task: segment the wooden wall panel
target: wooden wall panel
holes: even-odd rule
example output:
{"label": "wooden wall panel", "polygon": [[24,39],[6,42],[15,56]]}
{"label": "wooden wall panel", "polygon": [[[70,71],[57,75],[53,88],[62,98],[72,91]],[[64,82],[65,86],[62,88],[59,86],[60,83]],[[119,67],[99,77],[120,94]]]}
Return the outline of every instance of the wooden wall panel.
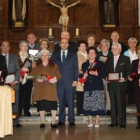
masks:
{"label": "wooden wall panel", "polygon": [[[96,35],[96,39],[97,43],[99,43],[101,39],[106,38],[110,40],[110,35],[113,30],[117,30],[120,34],[120,41],[121,41],[127,44],[127,41],[129,37],[134,36],[139,39],[139,33],[140,35],[139,29],[140,29],[138,25],[138,0],[118,0],[119,2],[119,26],[116,28],[104,28],[100,26],[100,13],[101,9],[99,3],[104,0],[81,0],[81,3],[75,6],[70,8],[68,14],[70,19],[69,22],[68,30],[69,30],[71,36],[71,40],[76,41],[75,35],[75,31],[76,27],[79,27],[80,31],[80,35],[81,39],[86,39],[87,34],[93,33]],[[0,0],[0,4],[3,8],[3,9],[0,13],[0,43],[5,39],[10,41],[12,46],[12,51],[17,53],[18,49],[18,44],[20,40],[25,40],[26,38],[27,33],[32,32],[33,32],[37,35],[38,39],[41,37],[48,37],[48,29],[50,26],[53,30],[53,39],[54,43],[55,43],[59,42],[60,38],[61,29],[61,25],[59,25],[58,21],[61,14],[59,9],[52,6],[45,1],[47,0],[27,0],[28,4],[28,27],[22,29],[18,29],[12,28],[8,26],[9,15],[9,11],[8,7],[12,5],[9,5],[9,0]],[[69,5],[77,0],[66,0],[66,1]],[[52,0],[53,2],[58,3],[58,0]]]}

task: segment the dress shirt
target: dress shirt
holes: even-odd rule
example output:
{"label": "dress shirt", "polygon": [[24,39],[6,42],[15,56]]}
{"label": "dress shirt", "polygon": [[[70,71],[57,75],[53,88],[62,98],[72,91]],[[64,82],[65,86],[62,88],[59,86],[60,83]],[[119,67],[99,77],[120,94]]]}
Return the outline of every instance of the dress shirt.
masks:
{"label": "dress shirt", "polygon": [[63,60],[62,61],[63,52],[65,52],[65,59],[67,56],[68,50],[61,50],[61,63]]}
{"label": "dress shirt", "polygon": [[116,56],[114,56],[114,69],[115,69],[120,55]]}
{"label": "dress shirt", "polygon": [[129,49],[129,54],[131,63],[133,62],[131,61],[138,59],[138,57],[136,53],[136,50],[133,54]]}

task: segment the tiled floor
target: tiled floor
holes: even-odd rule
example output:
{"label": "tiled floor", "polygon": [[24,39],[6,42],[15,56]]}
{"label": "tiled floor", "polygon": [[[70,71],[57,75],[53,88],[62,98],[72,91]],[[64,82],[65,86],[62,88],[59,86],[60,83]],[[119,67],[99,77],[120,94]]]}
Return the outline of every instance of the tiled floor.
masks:
{"label": "tiled floor", "polygon": [[109,129],[107,125],[100,125],[100,127],[99,129],[91,128],[87,128],[85,124],[79,125],[78,125],[74,128],[70,128],[66,126],[55,130],[50,128],[50,125],[46,125],[46,128],[43,130],[40,129],[38,124],[34,125],[24,125],[23,128],[17,129],[18,128],[14,128],[14,135],[12,136],[7,136],[6,135],[5,140],[140,140],[140,131],[136,130],[136,125],[128,125],[126,129],[123,130],[118,127],[110,128]]}

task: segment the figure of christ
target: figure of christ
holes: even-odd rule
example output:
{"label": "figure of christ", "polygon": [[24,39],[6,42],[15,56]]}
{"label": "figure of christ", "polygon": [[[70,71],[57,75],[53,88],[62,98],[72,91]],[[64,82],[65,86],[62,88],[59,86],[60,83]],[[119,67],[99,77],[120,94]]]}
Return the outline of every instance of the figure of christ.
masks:
{"label": "figure of christ", "polygon": [[61,15],[59,19],[59,24],[62,24],[62,31],[67,31],[69,19],[68,13],[68,9],[71,7],[72,7],[81,2],[80,0],[78,0],[78,1],[67,6],[65,0],[61,0],[60,3],[60,5],[58,5],[49,0],[46,1],[55,7],[59,8],[61,13]]}

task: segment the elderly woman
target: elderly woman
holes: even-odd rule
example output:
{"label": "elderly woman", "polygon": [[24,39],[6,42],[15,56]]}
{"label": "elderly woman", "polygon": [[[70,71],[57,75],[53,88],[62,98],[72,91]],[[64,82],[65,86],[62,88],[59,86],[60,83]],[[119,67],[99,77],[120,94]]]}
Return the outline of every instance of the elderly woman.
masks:
{"label": "elderly woman", "polygon": [[38,65],[33,69],[32,70],[31,75],[42,75],[42,74],[47,76],[51,76],[52,78],[48,81],[50,82],[45,82],[40,78],[36,79],[36,81],[34,83],[33,100],[37,102],[37,111],[39,111],[41,118],[41,123],[40,128],[44,128],[45,126],[45,111],[51,110],[52,117],[52,121],[51,126],[53,128],[57,128],[57,126],[55,122],[56,118],[57,106],[57,95],[56,84],[55,82],[59,80],[61,76],[58,68],[57,65],[54,64],[52,60],[49,59],[49,51],[47,50],[43,50],[40,52],[42,63]]}
{"label": "elderly woman", "polygon": [[[109,40],[105,39],[103,39],[102,41],[101,39],[100,46],[101,51],[99,52],[98,53],[96,59],[96,60],[101,61],[105,63],[105,67],[109,59],[114,55],[111,54],[113,53],[109,51],[110,45],[110,44]],[[109,93],[107,87],[107,81],[106,83],[105,79],[103,79],[104,88],[105,92],[106,106],[106,114],[109,115],[111,114],[110,99]]]}
{"label": "elderly woman", "polygon": [[132,62],[132,75],[136,74],[135,75],[132,79],[132,77],[130,78],[129,76],[129,80],[132,81],[133,81],[134,87],[135,98],[137,111],[137,129],[140,129],[140,46],[139,44],[136,48],[136,52],[138,57],[139,58],[133,61]]}
{"label": "elderly woman", "polygon": [[[87,42],[83,40],[82,40],[78,42],[78,50],[77,54],[78,62],[79,74],[82,74],[81,67],[84,62],[87,61],[87,54],[86,50],[87,46]],[[84,93],[83,87],[80,82],[78,82],[76,90],[77,100],[77,115],[78,115],[82,114],[83,105],[83,101]]]}
{"label": "elderly woman", "polygon": [[104,66],[103,62],[98,61],[94,60],[96,59],[97,51],[98,50],[93,47],[89,47],[87,51],[89,60],[82,64],[82,68],[83,74],[82,74],[78,77],[82,77],[86,80],[84,84],[84,96],[83,111],[84,115],[90,116],[89,117],[89,125],[88,123],[87,127],[93,127],[93,123],[92,116],[96,116],[95,128],[99,128],[99,115],[104,115],[105,113],[105,106],[104,93],[103,80],[101,79],[105,78],[106,74],[105,66]]}
{"label": "elderly woman", "polygon": [[[27,116],[31,116],[30,111],[29,113],[30,107],[31,93],[32,87],[31,89],[32,85],[32,81],[31,80],[27,80],[25,84],[25,81],[23,85],[23,79],[21,75],[20,82],[19,97],[19,112],[21,116],[22,112],[22,108],[24,111],[24,115]],[[21,69],[22,70],[28,72],[31,67],[22,67],[23,63],[25,62],[26,58],[29,58],[28,49],[28,42],[23,40],[24,41],[20,41],[19,45],[20,49],[19,54],[19,62]]]}
{"label": "elderly woman", "polygon": [[[128,40],[129,49],[128,50],[124,52],[124,55],[129,57],[130,59],[132,65],[132,61],[138,59],[138,57],[136,53],[136,49],[137,39],[132,37]],[[134,97],[134,89],[133,84],[129,79],[128,84],[128,105],[133,105],[135,100]]]}

